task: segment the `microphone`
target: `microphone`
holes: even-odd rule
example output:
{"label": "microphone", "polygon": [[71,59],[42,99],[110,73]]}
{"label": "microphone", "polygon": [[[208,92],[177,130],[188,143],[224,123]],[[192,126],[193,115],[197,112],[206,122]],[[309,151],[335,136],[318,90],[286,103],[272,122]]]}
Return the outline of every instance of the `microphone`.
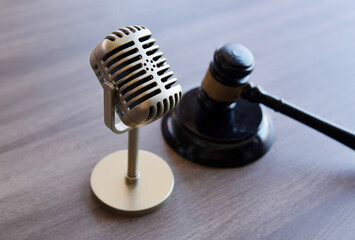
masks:
{"label": "microphone", "polygon": [[[105,124],[113,131],[117,133],[125,132],[131,128],[143,126],[159,118],[163,115],[172,110],[180,100],[182,96],[181,86],[176,84],[177,79],[173,77],[173,72],[169,70],[170,66],[167,64],[165,59],[149,29],[143,26],[135,26],[121,28],[114,31],[110,34],[102,41],[98,45],[92,52],[90,56],[90,64],[93,70],[104,90],[104,113]],[[115,124],[115,112],[117,113],[121,121]]]}
{"label": "microphone", "polygon": [[[104,124],[115,133],[123,133],[128,131],[128,151],[118,151],[107,156],[97,163],[92,172],[90,181],[93,193],[101,202],[124,215],[141,215],[149,213],[159,208],[171,194],[174,184],[174,178],[171,169],[163,159],[152,153],[138,149],[139,127],[146,125],[156,120],[173,109],[178,104],[182,97],[182,90],[165,59],[149,29],[143,26],[134,25],[120,28],[105,37],[92,52],[90,56],[90,64],[96,76],[104,91]],[[115,123],[116,113],[120,119]],[[138,160],[141,164],[138,172]]]}

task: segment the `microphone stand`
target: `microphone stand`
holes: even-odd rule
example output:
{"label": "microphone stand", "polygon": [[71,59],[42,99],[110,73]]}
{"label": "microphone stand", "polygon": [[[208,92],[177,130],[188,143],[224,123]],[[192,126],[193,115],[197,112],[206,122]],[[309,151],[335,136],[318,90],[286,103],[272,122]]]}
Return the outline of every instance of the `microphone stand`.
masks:
{"label": "microphone stand", "polygon": [[355,135],[351,132],[333,124],[321,119],[321,118],[283,101],[282,99],[278,98],[267,93],[258,87],[248,83],[243,91],[241,96],[246,99],[252,102],[260,103],[271,108],[276,111],[284,114],[300,122],[305,124],[310,127],[317,130],[322,133],[355,150]]}
{"label": "microphone stand", "polygon": [[[131,128],[128,133],[128,150],[119,151],[108,155],[98,162],[92,172],[90,181],[92,190],[95,196],[103,203],[119,213],[125,215],[134,216],[138,216],[150,213],[155,210],[160,208],[170,195],[174,186],[174,176],[168,164],[158,156],[150,152],[139,150],[139,128]],[[138,160],[141,160],[139,164],[139,172],[138,169]]]}
{"label": "microphone stand", "polygon": [[136,183],[138,180],[140,176],[138,169],[138,162],[139,142],[139,128],[132,128],[128,133],[128,162],[126,181],[129,183]]}

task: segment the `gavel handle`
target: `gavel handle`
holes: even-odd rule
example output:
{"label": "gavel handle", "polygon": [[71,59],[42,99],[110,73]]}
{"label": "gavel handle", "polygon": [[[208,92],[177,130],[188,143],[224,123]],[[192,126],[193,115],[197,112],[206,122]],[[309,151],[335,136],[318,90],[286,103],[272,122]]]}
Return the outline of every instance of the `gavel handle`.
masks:
{"label": "gavel handle", "polygon": [[314,115],[283,101],[279,98],[270,95],[261,89],[248,83],[242,93],[242,97],[252,102],[260,103],[271,108],[276,111],[284,114],[300,122],[305,124],[314,129],[315,129],[324,134],[355,150],[355,135],[350,131],[342,128],[324,120]]}

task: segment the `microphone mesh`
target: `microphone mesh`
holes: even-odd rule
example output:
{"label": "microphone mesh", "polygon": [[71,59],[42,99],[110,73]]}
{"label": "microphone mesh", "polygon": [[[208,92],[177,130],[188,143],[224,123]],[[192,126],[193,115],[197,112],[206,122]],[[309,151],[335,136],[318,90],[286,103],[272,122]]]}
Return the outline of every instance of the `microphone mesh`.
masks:
{"label": "microphone mesh", "polygon": [[90,57],[90,63],[100,83],[103,84],[108,81],[114,85],[116,89],[116,97],[117,104],[116,111],[123,122],[129,127],[141,126],[157,119],[175,107],[182,97],[182,93],[180,85],[176,84],[177,79],[172,77],[173,73],[170,68],[165,59],[150,31],[146,27],[134,25],[122,28],[114,31],[110,34],[95,48]]}

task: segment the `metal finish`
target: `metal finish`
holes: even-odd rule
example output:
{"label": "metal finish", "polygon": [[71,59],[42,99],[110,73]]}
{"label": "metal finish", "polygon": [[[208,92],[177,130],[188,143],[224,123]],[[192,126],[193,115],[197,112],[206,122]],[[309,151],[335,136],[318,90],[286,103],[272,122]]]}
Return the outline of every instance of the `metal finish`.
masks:
{"label": "metal finish", "polygon": [[139,177],[139,173],[137,168],[138,162],[139,142],[139,128],[133,128],[133,129],[129,131],[128,148],[128,168],[126,179],[130,182],[135,182],[137,181]]}
{"label": "metal finish", "polygon": [[[104,90],[104,121],[106,126],[114,132],[118,134],[129,131],[128,151],[117,152],[106,157],[98,163],[92,173],[91,184],[94,194],[105,204],[123,213],[134,215],[138,215],[150,212],[162,204],[171,193],[174,183],[173,175],[168,165],[159,157],[149,152],[139,151],[139,131],[138,127],[143,126],[159,118],[173,109],[182,98],[181,86],[176,84],[177,78],[171,78],[173,74],[163,55],[148,29],[142,26],[129,26],[114,31],[105,38],[92,52],[90,56],[90,64]],[[120,119],[116,124],[115,117],[115,111]],[[140,172],[138,168],[138,161],[140,161]]]}
{"label": "metal finish", "polygon": [[125,132],[131,129],[131,128],[127,126],[121,121],[120,121],[116,123],[115,120],[115,88],[113,84],[109,82],[106,82],[102,84],[102,86],[104,90],[104,121],[106,126],[116,134],[120,134]]}
{"label": "metal finish", "polygon": [[94,194],[101,202],[124,215],[137,216],[149,213],[161,207],[170,195],[174,186],[174,179],[172,171],[166,162],[158,156],[152,153],[140,150],[138,156],[140,163],[140,175],[139,180],[135,183],[126,182],[127,156],[128,151],[124,150],[113,153],[107,156],[97,163],[91,174],[91,187]]}
{"label": "metal finish", "polygon": [[[176,83],[177,79],[172,77],[173,73],[163,57],[163,53],[159,51],[159,46],[155,44],[155,39],[152,38],[152,33],[146,28],[142,26],[130,26],[113,31],[92,52],[90,56],[90,64],[104,90],[104,100],[105,122],[106,126],[116,133],[123,133],[131,128],[145,125],[159,118],[173,109],[180,100],[182,96],[181,86]],[[115,124],[115,111],[121,120]]]}

